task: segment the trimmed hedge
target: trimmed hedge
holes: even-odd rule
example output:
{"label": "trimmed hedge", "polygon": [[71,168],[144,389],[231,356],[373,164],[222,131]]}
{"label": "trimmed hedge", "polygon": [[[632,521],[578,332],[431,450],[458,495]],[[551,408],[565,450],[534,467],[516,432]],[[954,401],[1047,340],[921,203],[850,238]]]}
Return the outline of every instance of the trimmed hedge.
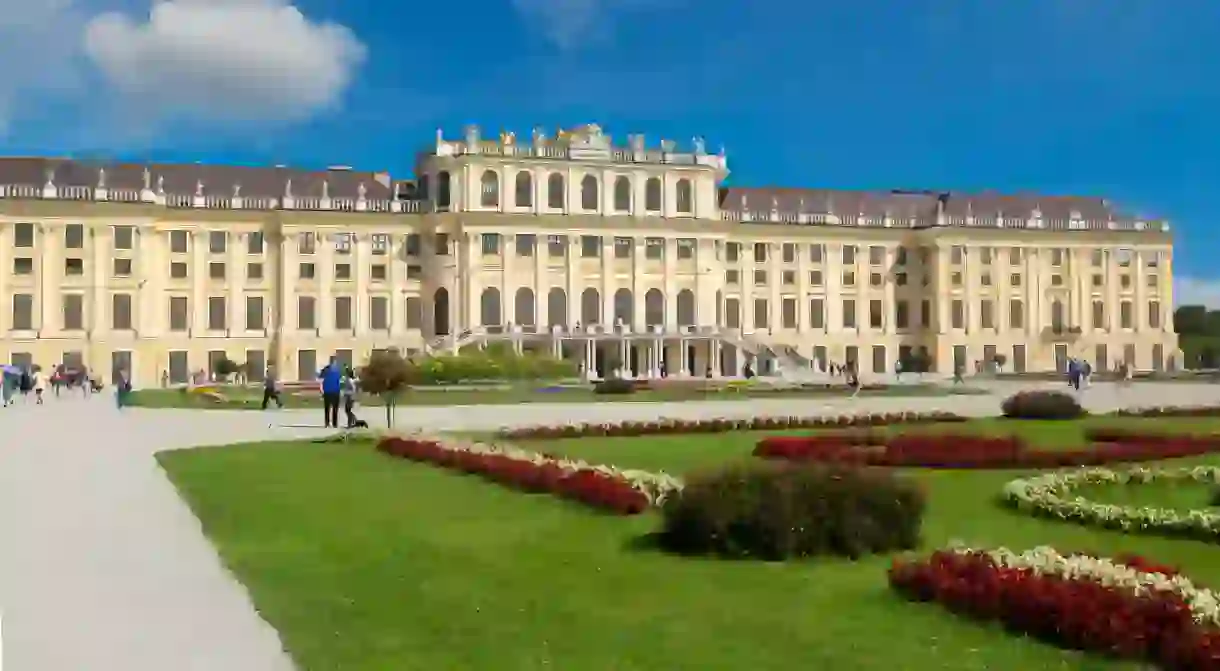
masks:
{"label": "trimmed hedge", "polygon": [[630,380],[616,378],[612,378],[595,383],[593,390],[597,394],[618,395],[627,395],[635,393],[636,389],[636,385]]}
{"label": "trimmed hedge", "polygon": [[1073,395],[1063,392],[1038,390],[1020,392],[1006,399],[1001,406],[1003,416],[1012,419],[1054,420],[1067,420],[1078,419],[1088,414]]}
{"label": "trimmed hedge", "polygon": [[573,378],[578,375],[577,367],[573,362],[548,356],[527,353],[519,355],[511,351],[489,350],[466,353],[434,355],[417,359],[410,362],[412,370],[411,380],[412,384],[437,385],[482,381],[518,380],[539,381]]}
{"label": "trimmed hedge", "polygon": [[889,472],[810,465],[761,464],[736,465],[686,479],[685,488],[662,505],[663,525],[658,537],[661,548],[681,554],[774,560],[835,554],[855,558],[881,552],[912,549],[918,545],[925,502],[923,491],[909,481]]}

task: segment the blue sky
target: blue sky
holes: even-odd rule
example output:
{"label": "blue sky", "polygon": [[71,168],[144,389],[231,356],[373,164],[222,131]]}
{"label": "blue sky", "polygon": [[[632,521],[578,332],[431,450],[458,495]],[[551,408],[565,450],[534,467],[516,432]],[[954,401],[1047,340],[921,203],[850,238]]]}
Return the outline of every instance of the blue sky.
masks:
{"label": "blue sky", "polygon": [[713,148],[726,145],[734,184],[1025,190],[1105,195],[1139,213],[1168,217],[1175,227],[1181,292],[1220,305],[1220,271],[1211,260],[1216,240],[1210,220],[1220,178],[1220,3],[1201,0],[1028,0],[1004,3],[961,0],[852,1],[604,0],[469,0],[459,3],[395,3],[366,0],[173,0],[153,9],[146,0],[0,0],[0,59],[38,65],[0,76],[0,151],[7,153],[353,166],[409,174],[415,151],[442,127],[455,136],[467,122],[519,131],[596,121],[620,137],[633,131],[685,141],[702,134]]}

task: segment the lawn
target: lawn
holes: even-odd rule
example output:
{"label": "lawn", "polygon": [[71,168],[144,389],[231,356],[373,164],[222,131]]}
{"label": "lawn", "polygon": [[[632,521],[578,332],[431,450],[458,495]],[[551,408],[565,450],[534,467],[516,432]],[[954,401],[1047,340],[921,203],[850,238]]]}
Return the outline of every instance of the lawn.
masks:
{"label": "lawn", "polygon": [[[202,521],[205,530],[303,669],[672,671],[815,668],[869,671],[1080,669],[1136,668],[1041,645],[954,617],[938,607],[907,604],[888,593],[885,556],[856,563],[840,560],[772,564],[679,559],[645,548],[639,540],[656,526],[656,517],[619,518],[600,515],[544,495],[524,495],[480,480],[377,454],[369,444],[275,443],[164,453],[158,458]],[[930,548],[958,539],[974,544],[1026,548],[1041,544],[1112,554],[1134,552],[1181,566],[1207,584],[1220,584],[1220,547],[1199,542],[1126,535],[1021,516],[994,504],[999,489],[1015,472],[914,472],[930,491],[924,545]],[[605,463],[681,473],[747,457],[759,433],[552,441],[531,447]],[[1015,425],[1033,440],[1046,445],[1079,443],[1082,423],[1033,423]],[[1089,420],[1181,430],[1219,430],[1216,420]],[[1013,430],[999,419],[954,426],[992,433]],[[1206,502],[1202,488],[1192,497]]]}
{"label": "lawn", "polygon": [[[681,384],[640,391],[630,395],[594,394],[590,387],[546,387],[517,386],[501,389],[415,389],[398,398],[400,404],[410,406],[496,405],[529,403],[653,402],[766,398],[819,398],[847,396],[852,392],[843,385],[793,389],[741,388],[708,390],[695,385]],[[129,400],[129,405],[153,408],[231,409],[260,409],[262,396],[261,388],[221,387],[223,400],[175,389],[149,389],[133,391]],[[921,396],[974,395],[986,392],[968,387],[949,387],[931,384],[909,384],[862,391],[860,396]],[[311,391],[283,395],[286,408],[313,408],[321,406],[320,397]],[[360,403],[367,406],[381,406],[381,398],[362,394]]]}

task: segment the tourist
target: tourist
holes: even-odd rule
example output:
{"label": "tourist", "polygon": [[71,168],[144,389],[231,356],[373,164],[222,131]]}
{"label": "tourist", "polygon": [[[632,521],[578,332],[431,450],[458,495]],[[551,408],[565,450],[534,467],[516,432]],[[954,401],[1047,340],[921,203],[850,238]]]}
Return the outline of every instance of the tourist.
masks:
{"label": "tourist", "polygon": [[338,428],[338,413],[341,399],[342,377],[342,372],[335,358],[331,357],[329,363],[320,371],[319,375],[323,404],[325,428]]}
{"label": "tourist", "polygon": [[115,383],[116,406],[121,411],[127,404],[128,396],[131,390],[131,383],[126,371],[121,369],[116,372]]}
{"label": "tourist", "polygon": [[43,395],[45,390],[46,382],[45,376],[39,367],[35,366],[31,374],[30,381],[31,387],[35,395],[36,400],[36,404],[41,405],[44,401]]}
{"label": "tourist", "polygon": [[3,407],[7,407],[12,404],[15,393],[19,385],[20,375],[19,371],[13,367],[5,366],[2,372],[2,377],[0,389],[0,398],[3,402]]}
{"label": "tourist", "polygon": [[1082,368],[1078,360],[1074,358],[1068,360],[1067,372],[1068,384],[1079,392],[1082,374]]}
{"label": "tourist", "polygon": [[284,407],[282,400],[280,387],[277,374],[273,365],[268,365],[265,373],[263,389],[263,396],[261,406],[263,410],[267,409],[270,401],[274,400],[279,410]]}
{"label": "tourist", "polygon": [[348,428],[354,428],[359,421],[354,412],[357,388],[357,382],[354,372],[351,367],[347,367],[345,370],[341,380],[341,393],[346,422]]}
{"label": "tourist", "polygon": [[1091,385],[1091,380],[1092,370],[1091,366],[1087,360],[1086,360],[1081,363],[1081,370],[1082,380],[1086,389]]}

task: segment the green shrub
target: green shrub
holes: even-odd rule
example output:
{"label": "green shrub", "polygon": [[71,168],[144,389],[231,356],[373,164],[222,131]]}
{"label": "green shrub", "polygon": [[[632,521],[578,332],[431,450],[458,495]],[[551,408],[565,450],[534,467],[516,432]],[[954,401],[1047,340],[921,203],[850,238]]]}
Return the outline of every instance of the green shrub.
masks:
{"label": "green shrub", "polygon": [[636,386],[632,381],[618,378],[612,378],[595,383],[593,390],[595,394],[633,394],[636,390]]}
{"label": "green shrub", "polygon": [[772,560],[823,555],[837,555],[855,558],[879,552],[912,549],[918,545],[925,500],[923,493],[916,485],[888,471],[843,468],[814,464],[762,464],[737,464],[716,472],[689,477],[681,494],[667,501],[662,508],[663,525],[657,537],[662,548],[678,553]]}
{"label": "green shrub", "polygon": [[1220,487],[1217,487],[1212,490],[1210,504],[1209,502],[1210,507],[1220,507]]}
{"label": "green shrub", "polygon": [[1011,396],[1004,401],[1001,408],[1004,417],[1014,419],[1057,420],[1078,419],[1087,414],[1074,396],[1065,392],[1040,390],[1020,392]]}
{"label": "green shrub", "polygon": [[453,384],[476,381],[505,380],[551,380],[577,376],[576,365],[572,362],[548,356],[528,353],[519,355],[511,351],[489,349],[485,351],[465,352],[454,355],[435,355],[412,361],[411,365],[416,371],[415,378],[418,384],[433,385]]}

